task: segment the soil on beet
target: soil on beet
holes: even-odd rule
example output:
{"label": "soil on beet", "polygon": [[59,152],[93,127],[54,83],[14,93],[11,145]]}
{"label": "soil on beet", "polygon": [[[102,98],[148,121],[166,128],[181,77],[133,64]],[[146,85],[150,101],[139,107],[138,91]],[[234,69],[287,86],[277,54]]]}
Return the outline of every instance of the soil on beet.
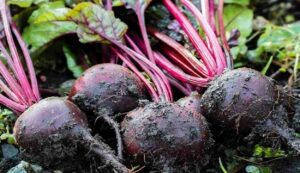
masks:
{"label": "soil on beet", "polygon": [[180,172],[193,171],[208,163],[210,153],[210,149],[213,143],[207,122],[201,114],[184,109],[176,104],[168,103],[151,103],[142,108],[138,108],[130,112],[125,118],[121,125],[122,126],[124,143],[127,149],[128,155],[129,153],[132,157],[128,159],[135,163],[139,163],[143,165],[147,165],[150,170],[157,170],[172,171],[176,170]]}
{"label": "soil on beet", "polygon": [[[292,105],[280,87],[278,87],[272,79],[267,78],[257,72],[257,71],[246,68],[242,68],[240,69],[227,72],[214,80],[211,85],[203,95],[201,99],[201,105],[202,111],[206,118],[215,125],[219,129],[223,129],[217,133],[226,133],[228,134],[233,133],[242,136],[251,132],[251,131],[256,125],[264,123],[268,119],[272,117],[277,117],[277,107],[282,106],[287,107],[289,111],[292,109]],[[286,123],[290,120],[288,115],[286,115],[277,119],[283,119]]]}
{"label": "soil on beet", "polygon": [[[75,83],[72,88],[69,95],[69,99],[75,103],[83,110],[87,112],[97,112],[97,114],[103,114],[112,115],[118,113],[122,113],[127,112],[137,107],[140,99],[145,99],[146,97],[144,88],[142,83],[132,72],[125,68],[119,65],[111,64],[99,64],[101,65],[96,65],[87,70]],[[88,118],[90,122],[94,123],[97,116],[93,116],[90,114],[88,114]]]}

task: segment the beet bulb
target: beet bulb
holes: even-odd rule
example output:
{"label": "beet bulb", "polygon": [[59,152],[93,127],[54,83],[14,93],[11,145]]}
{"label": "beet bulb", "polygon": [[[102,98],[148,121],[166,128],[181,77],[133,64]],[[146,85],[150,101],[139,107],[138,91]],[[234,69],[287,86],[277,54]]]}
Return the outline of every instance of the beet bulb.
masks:
{"label": "beet bulb", "polygon": [[119,130],[119,125],[111,118],[114,114],[127,112],[137,107],[139,100],[146,98],[144,85],[143,84],[136,75],[124,67],[116,64],[100,64],[92,67],[85,71],[83,75],[76,80],[69,94],[69,99],[79,106],[83,110],[87,112],[91,112],[88,117],[90,123],[93,128],[99,119],[106,121],[115,130],[118,146],[118,155],[121,160],[122,158],[122,143],[121,136]]}
{"label": "beet bulb", "polygon": [[14,127],[14,133],[17,143],[21,147],[25,157],[31,160],[32,162],[40,164],[46,168],[67,170],[84,159],[83,156],[89,152],[94,154],[100,158],[107,165],[112,167],[119,172],[130,172],[127,168],[119,162],[111,149],[104,143],[93,138],[90,133],[85,115],[76,105],[69,101],[62,98],[55,97],[51,97],[42,100],[28,108],[17,120]]}
{"label": "beet bulb", "polygon": [[195,91],[196,92],[193,92],[188,96],[182,98],[176,101],[176,105],[177,104],[180,106],[184,107],[186,109],[191,110],[196,112],[201,113],[200,101],[201,97],[199,93]]}
{"label": "beet bulb", "polygon": [[[136,75],[124,67],[116,64],[100,64],[92,67],[86,70],[82,76],[76,80],[69,94],[69,99],[79,106],[82,110],[92,112],[97,112],[97,114],[103,114],[112,115],[116,113],[122,113],[130,111],[138,106],[138,100],[146,98],[144,85],[143,84]],[[98,115],[93,116],[95,117],[88,117],[92,122],[96,119]]]}
{"label": "beet bulb", "polygon": [[259,128],[263,128],[265,132],[269,133],[274,131],[282,137],[286,138],[280,129],[287,128],[289,127],[293,107],[291,103],[291,99],[287,94],[283,92],[282,88],[275,84],[273,80],[252,69],[246,68],[241,68],[229,71],[228,71],[215,79],[205,92],[201,98],[200,105],[204,116],[214,125],[214,129],[218,129],[228,135],[229,134],[241,137],[245,137],[255,130],[259,125]]}
{"label": "beet bulb", "polygon": [[141,107],[134,110],[127,114],[121,125],[123,133],[123,138],[125,147],[128,154],[133,157],[133,162],[136,163],[150,165],[168,172],[171,169],[180,169],[184,166],[196,164],[205,164],[208,160],[209,154],[208,152],[213,143],[211,136],[211,134],[205,119],[201,114],[187,110],[175,104],[171,103],[159,102],[161,103],[151,103],[141,108]]}

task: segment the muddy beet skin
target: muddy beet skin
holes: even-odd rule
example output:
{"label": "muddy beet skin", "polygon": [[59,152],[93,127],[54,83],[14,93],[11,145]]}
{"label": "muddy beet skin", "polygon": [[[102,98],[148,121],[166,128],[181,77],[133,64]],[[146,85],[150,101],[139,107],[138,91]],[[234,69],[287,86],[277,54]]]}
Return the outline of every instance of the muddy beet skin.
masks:
{"label": "muddy beet skin", "polygon": [[32,163],[36,163],[47,169],[57,169],[65,171],[73,171],[79,166],[84,166],[88,157],[92,155],[97,158],[106,166],[114,168],[117,172],[124,173],[131,172],[123,164],[119,162],[118,158],[114,155],[114,151],[106,144],[99,139],[99,140],[94,139],[90,133],[85,115],[75,104],[63,98],[55,97],[51,97],[42,100],[39,102],[33,105],[20,116],[17,120],[14,127],[14,135],[18,144],[22,150],[22,152],[26,159]]}
{"label": "muddy beet skin", "polygon": [[76,81],[71,90],[69,94],[69,99],[79,106],[82,110],[91,112],[95,112],[109,114],[121,113],[130,111],[138,106],[138,100],[146,98],[145,92],[145,88],[143,84],[135,74],[130,71],[126,68],[122,66],[114,64],[100,64],[92,67],[85,71],[83,75],[78,79]]}
{"label": "muddy beet skin", "polygon": [[193,111],[189,111],[173,103],[151,103],[142,108],[138,108],[127,114],[121,125],[123,132],[123,138],[127,154],[132,156],[134,163],[144,164],[148,165],[149,164],[160,169],[168,167],[182,167],[183,165],[205,163],[209,156],[209,149],[212,145],[213,141],[205,119],[202,115]]}
{"label": "muddy beet skin", "polygon": [[204,116],[218,129],[224,131],[230,131],[239,134],[245,134],[251,131],[256,125],[261,124],[270,117],[274,115],[275,109],[278,105],[283,105],[288,108],[289,103],[287,97],[282,91],[282,89],[275,84],[273,80],[252,69],[246,68],[240,68],[226,72],[212,82],[201,98],[201,110]]}
{"label": "muddy beet skin", "polygon": [[186,109],[194,111],[198,113],[202,113],[201,110],[200,103],[201,95],[197,92],[193,92],[188,96],[184,97],[176,101],[176,105],[177,104],[180,106],[185,108]]}
{"label": "muddy beet skin", "polygon": [[46,168],[55,168],[68,167],[77,162],[80,161],[80,157],[81,150],[78,146],[78,143],[81,143],[82,136],[86,134],[87,122],[85,115],[80,111],[76,105],[64,99],[55,97],[50,97],[39,102],[32,106],[21,115],[17,120],[14,127],[14,133],[17,143],[23,150],[23,154],[31,161],[42,165]]}

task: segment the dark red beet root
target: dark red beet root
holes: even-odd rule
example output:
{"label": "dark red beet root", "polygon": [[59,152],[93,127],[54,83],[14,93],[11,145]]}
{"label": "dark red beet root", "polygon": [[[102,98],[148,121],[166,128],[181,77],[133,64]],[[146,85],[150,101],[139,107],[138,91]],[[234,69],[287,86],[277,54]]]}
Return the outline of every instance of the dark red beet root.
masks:
{"label": "dark red beet root", "polygon": [[144,164],[149,164],[161,170],[162,168],[165,171],[176,167],[180,169],[185,165],[202,164],[206,163],[209,156],[208,152],[213,143],[209,129],[205,119],[201,114],[191,111],[189,111],[173,103],[151,103],[142,108],[138,108],[127,114],[121,125],[124,132],[123,137],[124,142],[128,154],[133,157],[135,163]]}
{"label": "dark red beet root", "polygon": [[188,96],[184,97],[176,101],[176,105],[177,104],[182,107],[186,108],[186,109],[194,111],[198,113],[203,113],[201,112],[200,101],[201,97],[199,93],[197,92],[193,92]]}
{"label": "dark red beet root", "polygon": [[130,172],[127,168],[119,162],[111,149],[103,142],[95,140],[91,135],[89,131],[85,114],[75,105],[71,102],[62,98],[50,97],[39,102],[33,105],[20,116],[15,123],[14,132],[18,145],[23,149],[24,156],[34,163],[38,163],[46,168],[68,170],[69,166],[74,168],[74,164],[79,163],[83,160],[85,155],[89,152],[95,154],[106,164],[114,168],[119,172]]}
{"label": "dark red beet root", "polygon": [[[276,85],[274,81],[264,76],[260,73],[254,70],[246,68],[235,69],[237,70],[228,71],[213,81],[211,85],[203,95],[201,99],[201,110],[206,117],[214,126],[214,131],[219,135],[223,133],[228,139],[228,135],[245,139],[252,144],[254,140],[261,138],[268,145],[288,144],[291,147],[300,153],[300,141],[291,127],[291,119],[294,112],[293,111],[292,97],[288,96],[280,87]],[[283,139],[285,142],[281,143]]]}
{"label": "dark red beet root", "polygon": [[96,126],[96,123],[100,118],[108,123],[115,130],[118,146],[118,155],[121,160],[122,158],[122,143],[121,136],[119,130],[119,125],[110,117],[116,113],[122,113],[127,112],[137,107],[139,100],[146,98],[144,85],[143,84],[136,75],[124,67],[116,64],[100,64],[92,67],[85,71],[83,75],[78,79],[75,82],[69,94],[69,99],[79,106],[83,110],[87,112],[92,112],[88,117],[89,120],[92,127]]}
{"label": "dark red beet root", "polygon": [[260,124],[273,115],[276,107],[280,104],[286,105],[286,102],[284,94],[278,86],[270,79],[264,76],[260,73],[254,70],[247,68],[240,68],[225,73],[213,81],[210,86],[203,95],[201,99],[201,108],[205,117],[214,124],[224,130],[231,130],[240,133],[248,133],[258,124]]}
{"label": "dark red beet root", "polygon": [[[92,67],[85,71],[83,75],[78,79],[76,81],[71,90],[69,94],[69,99],[79,106],[82,110],[101,113],[104,114],[110,114],[121,113],[130,111],[138,106],[138,100],[146,98],[145,93],[145,89],[143,84],[135,74],[130,71],[126,68],[122,66],[114,64],[100,64]],[[93,121],[96,117],[93,118],[87,117]]]}

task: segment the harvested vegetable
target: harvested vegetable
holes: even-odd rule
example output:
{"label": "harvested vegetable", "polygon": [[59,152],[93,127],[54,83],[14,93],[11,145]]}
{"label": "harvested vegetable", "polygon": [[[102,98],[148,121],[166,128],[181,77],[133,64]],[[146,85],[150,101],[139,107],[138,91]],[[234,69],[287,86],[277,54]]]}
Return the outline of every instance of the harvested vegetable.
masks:
{"label": "harvested vegetable", "polygon": [[141,107],[127,114],[125,120],[122,122],[123,138],[128,154],[133,157],[133,162],[142,164],[151,165],[156,169],[166,171],[183,170],[190,166],[200,165],[206,164],[209,158],[209,152],[213,143],[207,123],[204,117],[199,113],[185,109],[173,103],[165,103],[162,102],[158,103],[151,103],[143,107]]}

